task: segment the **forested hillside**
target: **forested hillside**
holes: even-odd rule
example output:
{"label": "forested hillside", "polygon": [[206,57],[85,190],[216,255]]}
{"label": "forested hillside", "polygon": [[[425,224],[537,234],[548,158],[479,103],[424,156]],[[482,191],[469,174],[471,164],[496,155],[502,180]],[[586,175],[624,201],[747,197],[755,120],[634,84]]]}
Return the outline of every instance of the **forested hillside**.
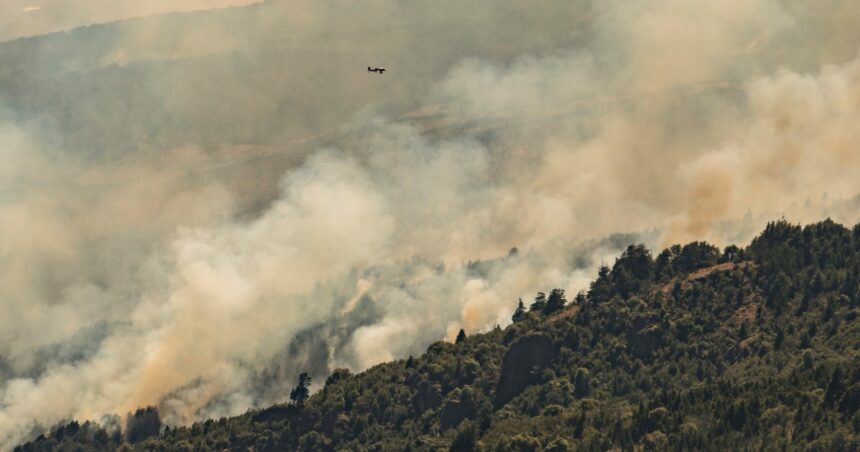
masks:
{"label": "forested hillside", "polygon": [[860,321],[860,224],[851,230],[829,220],[802,228],[783,221],[770,224],[747,248],[728,247],[723,251],[703,242],[671,247],[654,256],[643,246],[630,246],[611,268],[603,267],[587,292],[569,296],[557,289],[522,303],[509,327],[431,345],[424,355],[379,365],[355,376],[345,369],[333,372],[319,391],[309,397],[307,377],[302,376],[288,404],[179,428],[161,426],[156,409],[141,410],[125,419],[123,433],[91,423],[70,422],[15,450],[102,450],[131,447],[136,450],[489,450],[512,451],[619,450],[856,450],[860,447]]}

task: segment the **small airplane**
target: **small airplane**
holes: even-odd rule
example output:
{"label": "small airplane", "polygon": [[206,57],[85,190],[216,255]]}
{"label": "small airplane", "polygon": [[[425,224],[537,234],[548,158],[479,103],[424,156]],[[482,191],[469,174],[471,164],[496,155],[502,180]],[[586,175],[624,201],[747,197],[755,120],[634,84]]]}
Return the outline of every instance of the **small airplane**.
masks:
{"label": "small airplane", "polygon": [[381,75],[387,70],[383,67],[367,67],[368,72],[375,72]]}

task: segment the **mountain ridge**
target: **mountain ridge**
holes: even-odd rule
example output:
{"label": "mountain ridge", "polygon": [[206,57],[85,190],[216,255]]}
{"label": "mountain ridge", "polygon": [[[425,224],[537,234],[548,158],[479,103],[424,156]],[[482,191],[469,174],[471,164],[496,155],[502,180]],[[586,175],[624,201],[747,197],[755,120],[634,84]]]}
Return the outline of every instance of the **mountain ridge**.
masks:
{"label": "mountain ridge", "polygon": [[855,450],[860,444],[860,373],[855,366],[860,353],[860,224],[851,230],[828,220],[802,228],[783,221],[773,222],[747,247],[718,249],[702,241],[671,247],[653,257],[643,245],[631,245],[612,267],[603,267],[588,289],[566,304],[563,290],[540,293],[528,309],[522,302],[510,326],[431,345],[424,355],[381,364],[354,375],[346,369],[334,370],[319,391],[307,398],[294,391],[292,402],[233,417],[162,429],[155,409],[142,409],[127,418],[123,435],[89,423],[60,426],[15,450],[108,450],[130,447],[137,450],[690,450],[760,449],[765,450]]}

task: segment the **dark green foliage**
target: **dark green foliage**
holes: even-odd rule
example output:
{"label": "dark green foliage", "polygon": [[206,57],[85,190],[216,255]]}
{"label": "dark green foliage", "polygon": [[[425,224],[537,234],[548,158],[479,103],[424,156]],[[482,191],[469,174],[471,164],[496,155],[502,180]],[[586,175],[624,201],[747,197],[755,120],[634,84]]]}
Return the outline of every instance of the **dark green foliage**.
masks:
{"label": "dark green foliage", "polygon": [[[278,406],[232,418],[165,430],[159,437],[131,444],[136,450],[440,450],[537,451],[596,450],[858,450],[860,446],[860,346],[860,226],[850,230],[829,221],[802,228],[782,221],[773,223],[746,249],[727,247],[724,253],[703,242],[669,248],[653,259],[645,247],[630,246],[611,268],[603,266],[587,294],[579,294],[568,307],[560,290],[539,294],[529,313],[521,302],[510,327],[432,345],[424,355],[377,366],[356,375],[337,369],[317,394],[293,398],[296,404]],[[69,423],[24,446],[19,450],[108,450],[117,448],[123,439],[92,424]],[[300,378],[298,389],[308,387],[310,381]]]}
{"label": "dark green foliage", "polygon": [[588,300],[595,303],[599,303],[607,300],[611,296],[614,289],[612,282],[609,268],[605,266],[601,266],[598,272],[597,279],[591,283],[589,292],[587,296]]}
{"label": "dark green foliage", "polygon": [[590,383],[591,378],[587,369],[579,368],[576,372],[575,376],[574,391],[574,395],[578,398],[582,398],[587,397],[591,394]]}
{"label": "dark green foliage", "polygon": [[[350,377],[352,375],[349,369],[335,369],[330,376],[326,378],[325,385],[327,386],[335,384]],[[409,360],[413,359],[410,355]],[[409,363],[407,360],[407,366]]]}
{"label": "dark green foliage", "polygon": [[517,307],[514,312],[512,316],[512,321],[517,322],[525,319],[527,311],[526,310],[522,299],[519,299]]}
{"label": "dark green foliage", "polygon": [[311,381],[311,377],[305,372],[304,372],[299,375],[299,380],[297,386],[292,390],[290,394],[290,398],[297,406],[302,407],[309,396],[309,389]]}
{"label": "dark green foliage", "polygon": [[611,278],[616,288],[622,297],[626,298],[630,294],[641,290],[647,287],[651,282],[654,270],[654,262],[648,249],[643,245],[631,245],[616,262],[611,272]]}
{"label": "dark green foliage", "polygon": [[455,438],[451,445],[450,450],[452,452],[473,452],[477,450],[477,443],[479,436],[478,428],[470,421],[465,421],[458,430]]}
{"label": "dark green foliage", "polygon": [[542,292],[538,292],[533,303],[530,306],[530,312],[543,312],[547,305],[546,293]]}
{"label": "dark green foliage", "polygon": [[714,265],[721,261],[723,257],[717,248],[704,242],[694,242],[684,246],[674,245],[660,253],[657,258],[654,267],[658,281],[664,281],[670,277],[680,274],[684,274],[692,272],[696,270]]}
{"label": "dark green foliage", "polygon": [[551,292],[543,309],[544,314],[552,314],[562,310],[567,302],[565,295],[564,290],[560,289],[553,289]]}
{"label": "dark green foliage", "polygon": [[132,444],[144,441],[149,438],[158,436],[161,429],[161,421],[157,410],[153,407],[146,407],[148,408],[138,409],[133,415],[129,414],[126,423],[126,433],[127,441]]}

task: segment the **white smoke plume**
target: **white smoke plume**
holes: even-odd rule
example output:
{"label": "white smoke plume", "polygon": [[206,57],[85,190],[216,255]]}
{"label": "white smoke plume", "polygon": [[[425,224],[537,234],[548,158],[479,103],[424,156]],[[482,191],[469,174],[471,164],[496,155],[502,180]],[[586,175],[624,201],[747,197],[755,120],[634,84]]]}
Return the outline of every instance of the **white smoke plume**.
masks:
{"label": "white smoke plume", "polygon": [[[419,352],[435,340],[452,339],[461,327],[471,334],[507,324],[518,299],[558,286],[572,295],[585,288],[600,263],[610,263],[629,243],[644,242],[653,248],[685,240],[708,240],[721,245],[749,240],[767,220],[815,221],[827,216],[851,224],[860,216],[857,143],[860,114],[860,49],[847,45],[858,33],[845,17],[860,17],[860,8],[849,1],[827,1],[828,8],[791,0],[701,1],[568,2],[561,14],[555,2],[513,4],[525,21],[562,16],[544,29],[496,29],[503,18],[455,6],[449,11],[395,2],[346,3],[341,8],[367,10],[361,25],[371,34],[387,15],[402,15],[412,28],[388,26],[391,40],[412,45],[407,52],[377,37],[389,74],[328,74],[342,62],[364,67],[349,51],[361,27],[345,30],[345,38],[331,38],[339,19],[330,3],[267,3],[295,25],[293,43],[318,41],[332,45],[318,60],[272,62],[284,79],[242,71],[264,68],[270,53],[253,54],[237,72],[236,95],[215,102],[196,62],[211,69],[209,52],[244,52],[276,46],[260,28],[243,37],[225,36],[221,25],[201,28],[213,47],[177,53],[158,48],[147,23],[114,36],[122,43],[82,59],[129,77],[138,70],[168,84],[142,90],[167,104],[139,108],[165,121],[108,128],[113,116],[134,117],[134,109],[95,93],[77,111],[94,121],[72,136],[70,123],[29,114],[21,97],[5,96],[0,134],[0,302],[6,313],[0,320],[0,446],[5,449],[64,419],[95,419],[155,404],[171,424],[232,414],[284,400],[296,374],[309,369],[318,377],[338,366],[356,370]],[[498,43],[463,43],[457,38],[476,31],[497,37]],[[421,44],[438,24],[447,24],[435,48]],[[189,135],[166,133],[175,118],[188,122]],[[111,145],[138,136],[129,153],[113,152]],[[283,97],[291,97],[295,113],[278,113]],[[91,146],[105,150],[84,156],[68,151]],[[143,62],[163,58],[150,73]],[[209,135],[231,137],[213,145]],[[427,71],[410,72],[410,60]],[[331,94],[356,93],[351,101]],[[195,122],[202,111],[212,123]],[[264,124],[270,114],[284,122]],[[473,18],[462,23],[446,15]],[[175,74],[160,65],[182,67]]]}

